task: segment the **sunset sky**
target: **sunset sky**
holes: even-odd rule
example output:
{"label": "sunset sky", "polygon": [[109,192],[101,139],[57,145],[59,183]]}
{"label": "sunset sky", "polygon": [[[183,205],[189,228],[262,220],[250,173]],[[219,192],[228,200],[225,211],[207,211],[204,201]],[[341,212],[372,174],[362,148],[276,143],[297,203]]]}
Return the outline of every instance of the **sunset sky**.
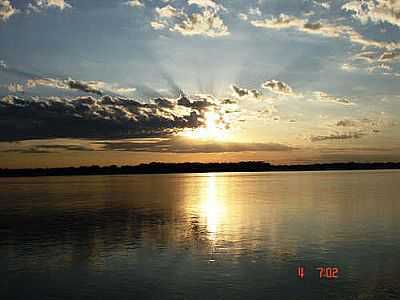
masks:
{"label": "sunset sky", "polygon": [[28,0],[0,0],[0,168],[43,167],[90,165],[131,164],[153,161],[167,162],[264,160],[276,163],[301,163],[347,161],[400,161],[400,0],[316,0],[312,1],[274,0],[235,1],[193,0]]}

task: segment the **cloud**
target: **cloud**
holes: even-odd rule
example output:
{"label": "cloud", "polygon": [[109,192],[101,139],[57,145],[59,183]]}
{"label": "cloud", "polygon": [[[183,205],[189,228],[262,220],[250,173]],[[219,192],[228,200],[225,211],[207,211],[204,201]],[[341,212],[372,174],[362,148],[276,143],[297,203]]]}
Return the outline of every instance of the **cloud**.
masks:
{"label": "cloud", "polygon": [[7,65],[4,60],[0,60],[0,70],[2,68],[3,69],[7,69]]}
{"label": "cloud", "polygon": [[141,141],[132,141],[99,142],[95,144],[102,146],[103,150],[114,151],[145,152],[155,152],[178,153],[216,153],[239,152],[243,152],[247,151],[251,152],[266,151],[290,151],[296,149],[286,145],[271,143],[245,143],[225,142],[221,143],[212,141],[193,140],[177,136],[176,137],[163,139],[153,139]]}
{"label": "cloud", "polygon": [[64,10],[66,8],[71,8],[72,6],[68,3],[63,0],[33,0],[30,4],[29,2],[28,9],[29,9],[33,11],[38,12],[42,10],[42,9],[46,9],[50,7],[54,7],[60,9],[60,10]]}
{"label": "cloud", "polygon": [[155,98],[157,99],[153,99],[154,103],[161,107],[166,108],[170,108],[170,109],[174,108],[175,105],[176,104],[168,99],[160,98]]}
{"label": "cloud", "polygon": [[261,10],[259,10],[261,9],[257,7],[253,8],[251,8],[253,7],[249,8],[248,13],[249,15],[256,16],[261,16],[262,14]]}
{"label": "cloud", "polygon": [[355,127],[357,126],[357,122],[353,121],[355,120],[343,119],[345,120],[341,120],[336,123],[336,126],[341,127]]}
{"label": "cloud", "polygon": [[293,16],[289,16],[285,14],[281,14],[277,17],[274,17],[270,19],[259,20],[255,20],[251,21],[251,24],[256,27],[268,28],[273,29],[299,28],[301,28],[305,25],[306,21]]}
{"label": "cloud", "polygon": [[127,1],[126,4],[131,7],[144,7],[144,3],[143,5],[142,1],[138,0],[129,0],[131,1]]}
{"label": "cloud", "polygon": [[49,97],[45,98],[33,97],[27,99],[14,96],[5,96],[0,102],[0,141],[14,141],[32,139],[70,138],[98,138],[102,139],[167,136],[188,128],[196,128],[204,124],[204,113],[207,109],[204,102],[189,101],[191,106],[186,105],[184,109],[173,109],[154,104],[148,104],[125,98],[107,96],[96,98],[91,96],[71,98]]}
{"label": "cloud", "polygon": [[170,31],[179,33],[185,36],[193,36],[200,35],[214,38],[226,36],[230,34],[228,28],[218,14],[220,10],[226,10],[223,6],[212,0],[188,0],[186,4],[198,6],[200,11],[191,9],[187,6],[179,10],[169,4],[163,7],[156,7],[155,11],[157,18],[150,22],[151,27],[156,30],[168,29]]}
{"label": "cloud", "polygon": [[227,98],[223,100],[222,99],[222,104],[225,105],[236,105],[237,103],[237,101]]}
{"label": "cloud", "polygon": [[342,64],[340,68],[345,71],[350,72],[355,71],[356,69],[356,67],[350,64],[346,63]]}
{"label": "cloud", "polygon": [[318,142],[330,140],[342,140],[359,139],[368,135],[380,133],[383,129],[392,127],[398,124],[392,118],[383,115],[373,118],[367,117],[356,119],[347,118],[335,121],[327,127],[334,132],[329,134],[315,135],[310,137],[311,142]]}
{"label": "cloud", "polygon": [[365,136],[365,133],[359,132],[350,132],[348,133],[336,133],[327,135],[323,135],[313,136],[310,138],[311,142],[319,142],[333,140],[342,140],[355,139],[359,139]]}
{"label": "cloud", "polygon": [[45,144],[41,145],[36,145],[26,148],[18,148],[8,149],[1,152],[28,154],[46,154],[62,152],[69,151],[95,151],[95,149],[86,146],[75,144]]}
{"label": "cloud", "polygon": [[177,100],[177,105],[181,106],[198,110],[203,110],[207,108],[215,105],[215,103],[211,102],[208,99],[204,98],[200,99],[202,100],[190,100],[187,96],[183,95],[181,95]]}
{"label": "cloud", "polygon": [[294,93],[292,88],[287,84],[281,81],[275,80],[269,80],[265,82],[262,85],[263,88],[268,90],[271,92],[282,95],[293,95]]}
{"label": "cloud", "polygon": [[150,24],[153,29],[158,30],[164,29],[166,26],[165,24],[159,21],[151,21]]}
{"label": "cloud", "polygon": [[191,5],[196,5],[203,8],[211,8],[217,11],[224,7],[221,5],[217,4],[217,2],[212,0],[188,0],[188,4]]}
{"label": "cloud", "polygon": [[384,52],[379,58],[380,61],[391,61],[396,60],[400,58],[400,51],[387,51],[389,52]]}
{"label": "cloud", "polygon": [[344,119],[340,120],[335,123],[335,127],[344,128],[355,128],[360,131],[364,132],[377,133],[381,131],[386,128],[391,127],[396,125],[396,122],[390,118],[381,116],[377,118],[371,118],[349,119]]}
{"label": "cloud", "polygon": [[278,30],[283,29],[295,29],[310,34],[315,34],[330,38],[345,38],[349,40],[353,43],[368,47],[384,48],[391,50],[400,48],[400,44],[397,42],[388,42],[371,40],[354,31],[352,27],[343,25],[326,23],[321,21],[312,23],[307,20],[296,17],[283,14],[280,14],[278,17],[274,17],[270,19],[258,20],[254,20],[249,23],[256,27],[274,29]]}
{"label": "cloud", "polygon": [[321,91],[315,91],[317,92],[313,92],[314,97],[319,101],[328,103],[332,103],[337,104],[349,106],[355,105],[349,98],[343,97],[339,97],[333,96]]}
{"label": "cloud", "polygon": [[258,98],[262,96],[262,93],[259,91],[255,89],[251,89],[251,90],[239,87],[240,86],[235,85],[231,85],[230,87],[233,92],[233,95],[238,98],[248,97],[253,98]]}
{"label": "cloud", "polygon": [[209,10],[204,10],[199,13],[194,13],[190,16],[186,15],[183,21],[174,25],[170,30],[174,32],[177,32],[185,36],[190,36],[201,35],[213,38],[221,37],[230,35],[228,28],[224,23],[222,19],[217,15],[215,11]]}
{"label": "cloud", "polygon": [[39,78],[27,80],[26,88],[33,88],[37,86],[42,86],[60,89],[66,89],[75,90],[95,94],[101,96],[106,92],[104,91],[110,92],[114,94],[121,95],[128,95],[136,91],[136,88],[120,87],[116,85],[106,83],[102,81],[89,81],[75,80],[70,78],[65,80],[52,78]]}
{"label": "cloud", "polygon": [[374,51],[362,51],[364,52],[357,53],[353,58],[353,60],[358,60],[365,61],[369,63],[370,63],[374,62],[377,58],[377,53]]}
{"label": "cloud", "polygon": [[6,21],[13,15],[18,11],[14,8],[9,0],[0,0],[0,21]]}
{"label": "cloud", "polygon": [[[395,75],[392,65],[396,63],[400,58],[400,50],[381,50],[369,51],[363,51],[354,55],[351,59],[352,61],[351,67],[348,71],[359,69],[368,71],[369,73],[378,72],[385,75],[389,75],[390,74]],[[343,66],[342,69],[347,70]]]}
{"label": "cloud", "polygon": [[89,82],[74,80],[70,78],[66,80],[62,80],[50,78],[40,78],[38,79],[32,79],[27,81],[27,87],[32,88],[38,86],[44,86],[61,89],[68,89],[77,90],[89,93],[92,93],[100,96],[104,94],[99,88],[99,82],[93,81]]}
{"label": "cloud", "polygon": [[246,21],[248,20],[248,15],[243,13],[239,13],[238,16],[241,20]]}
{"label": "cloud", "polygon": [[10,83],[7,87],[8,91],[12,93],[23,92],[24,92],[24,86],[18,83]]}
{"label": "cloud", "polygon": [[158,7],[154,10],[156,10],[156,12],[160,18],[172,18],[178,16],[180,13],[177,11],[178,10],[170,5],[168,5],[161,8]]}
{"label": "cloud", "polygon": [[363,23],[370,21],[376,23],[386,22],[396,26],[400,27],[400,2],[396,0],[372,0],[354,1],[355,0],[345,3],[342,7],[342,9],[352,13],[354,17],[358,19]]}
{"label": "cloud", "polygon": [[312,2],[317,5],[324,8],[325,9],[330,9],[331,5],[331,0],[315,0]]}
{"label": "cloud", "polygon": [[92,83],[83,81],[68,79],[69,80],[64,80],[64,82],[70,89],[74,89],[90,93],[96,94],[100,96],[104,94],[103,93],[97,86],[97,84],[96,82]]}

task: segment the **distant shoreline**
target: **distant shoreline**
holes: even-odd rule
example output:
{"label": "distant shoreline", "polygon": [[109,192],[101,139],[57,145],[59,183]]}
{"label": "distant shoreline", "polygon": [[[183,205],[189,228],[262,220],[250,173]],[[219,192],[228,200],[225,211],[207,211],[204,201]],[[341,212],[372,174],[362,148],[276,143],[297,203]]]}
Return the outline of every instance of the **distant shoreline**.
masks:
{"label": "distant shoreline", "polygon": [[92,166],[53,168],[19,169],[0,169],[0,177],[31,177],[54,176],[82,176],[105,175],[123,175],[146,174],[162,174],[185,173],[206,173],[229,172],[273,172],[282,171],[286,172],[301,171],[330,171],[353,170],[389,170],[400,169],[400,162],[372,163],[357,163],[353,162],[341,163],[307,164],[309,165],[274,165],[261,161],[245,161],[247,162],[227,163],[162,163],[156,162],[131,166]]}

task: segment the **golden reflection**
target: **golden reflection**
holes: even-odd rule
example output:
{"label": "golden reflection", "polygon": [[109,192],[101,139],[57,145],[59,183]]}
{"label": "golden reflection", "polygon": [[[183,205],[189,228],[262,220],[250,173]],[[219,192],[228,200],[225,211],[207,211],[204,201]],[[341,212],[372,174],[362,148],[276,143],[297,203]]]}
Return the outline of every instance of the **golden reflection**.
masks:
{"label": "golden reflection", "polygon": [[203,216],[206,220],[207,228],[208,233],[209,231],[210,239],[215,240],[217,237],[218,231],[223,221],[226,212],[224,204],[222,198],[218,197],[218,192],[217,177],[214,173],[209,173],[207,179],[207,183],[205,189],[205,194],[201,204],[201,211]]}

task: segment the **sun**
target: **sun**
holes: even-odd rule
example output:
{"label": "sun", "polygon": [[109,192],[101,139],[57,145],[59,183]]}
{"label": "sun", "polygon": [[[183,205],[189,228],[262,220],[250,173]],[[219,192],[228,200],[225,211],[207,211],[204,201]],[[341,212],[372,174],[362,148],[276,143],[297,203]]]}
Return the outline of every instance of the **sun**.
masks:
{"label": "sun", "polygon": [[205,118],[205,125],[194,129],[187,129],[182,132],[183,136],[194,139],[209,140],[224,140],[227,138],[228,134],[225,123],[223,120],[222,116],[217,113],[213,111],[205,112],[204,120]]}

